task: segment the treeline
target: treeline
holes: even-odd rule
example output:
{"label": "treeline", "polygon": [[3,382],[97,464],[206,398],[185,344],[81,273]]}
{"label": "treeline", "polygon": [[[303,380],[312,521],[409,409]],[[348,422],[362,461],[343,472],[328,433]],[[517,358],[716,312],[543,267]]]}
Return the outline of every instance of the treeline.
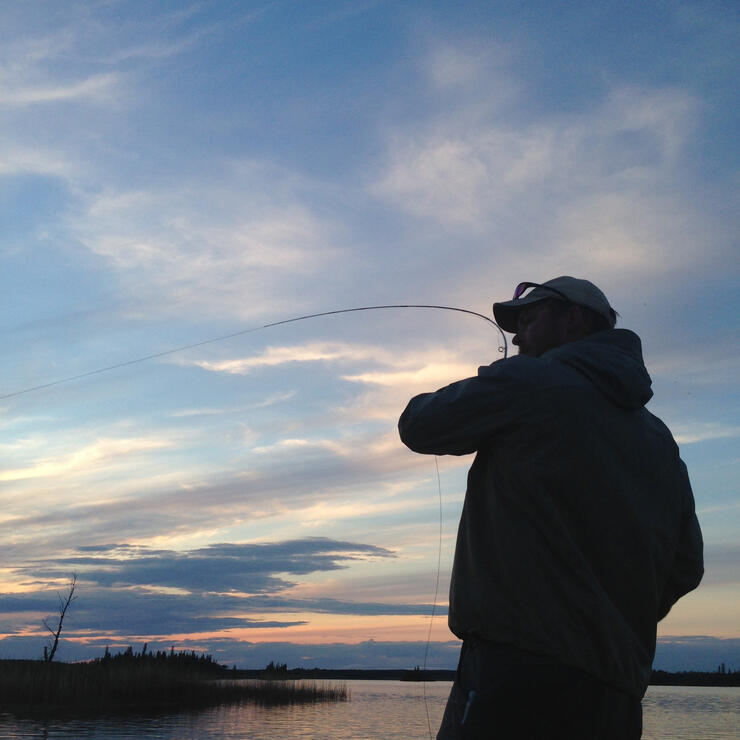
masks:
{"label": "treeline", "polygon": [[21,714],[57,714],[66,712],[137,711],[144,709],[189,709],[230,703],[249,702],[267,705],[346,700],[348,696],[346,685],[330,685],[311,682],[239,681],[236,672],[216,663],[211,656],[193,652],[159,651],[155,654],[145,648],[136,654],[131,647],[113,656],[107,648],[103,657],[84,663],[65,663],[36,660],[0,660],[0,710]]}
{"label": "treeline", "polygon": [[716,671],[688,671],[670,672],[662,670],[652,670],[650,685],[708,686],[740,686],[740,671],[726,668],[723,662]]}
{"label": "treeline", "polygon": [[264,670],[264,674],[268,677],[287,677],[289,669],[288,668],[287,663],[276,663],[271,660]]}
{"label": "treeline", "polygon": [[130,645],[123,651],[112,655],[107,646],[102,657],[94,659],[92,663],[99,664],[103,666],[144,665],[155,665],[164,666],[180,673],[186,672],[190,673],[195,672],[202,674],[217,674],[228,675],[228,668],[215,661],[211,655],[203,653],[199,654],[194,651],[175,651],[173,646],[169,651],[159,650],[155,652],[149,650],[146,642],[140,652],[136,653]]}
{"label": "treeline", "polygon": [[359,669],[289,668],[283,663],[271,662],[265,669],[235,669],[230,674],[237,678],[250,679],[279,680],[339,680],[343,681],[352,680],[392,680],[415,681],[453,681],[455,670],[439,669],[429,669],[425,670],[417,669]]}
{"label": "treeline", "polygon": [[[240,678],[274,680],[328,679],[339,680],[390,680],[413,681],[453,681],[455,674],[455,670],[437,669],[422,669],[417,666],[413,669],[333,669],[311,668],[288,668],[286,663],[272,661],[263,669],[234,669],[233,676]],[[723,662],[715,672],[693,671],[670,672],[662,670],[653,670],[649,685],[718,686],[740,686],[740,670],[727,669]]]}

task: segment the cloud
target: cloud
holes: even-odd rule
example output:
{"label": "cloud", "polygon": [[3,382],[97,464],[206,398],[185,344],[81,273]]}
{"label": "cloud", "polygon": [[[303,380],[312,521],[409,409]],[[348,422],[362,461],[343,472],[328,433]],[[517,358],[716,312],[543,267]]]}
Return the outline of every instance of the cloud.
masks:
{"label": "cloud", "polygon": [[190,364],[206,370],[231,374],[245,374],[253,369],[261,367],[273,367],[290,363],[322,362],[342,360],[347,361],[355,361],[373,358],[372,348],[346,344],[335,343],[306,343],[299,345],[269,347],[260,354],[244,358],[218,361],[186,361],[180,364]]}
{"label": "cloud", "polygon": [[460,379],[470,375],[471,367],[462,363],[445,363],[443,360],[427,364],[422,367],[408,370],[367,372],[354,375],[346,375],[342,376],[344,380],[371,385],[386,386],[396,388],[403,388],[410,385],[425,384],[431,389],[435,389],[449,381],[450,378]]}
{"label": "cloud", "polygon": [[102,465],[109,467],[121,464],[123,458],[143,452],[150,452],[168,447],[169,443],[165,440],[152,438],[136,438],[120,439],[101,439],[92,444],[83,447],[68,456],[35,460],[26,467],[0,471],[0,482],[39,478],[57,477],[83,471],[90,473]]}
{"label": "cloud", "polygon": [[[654,270],[664,256],[674,266],[693,263],[701,257],[696,248],[697,238],[705,234],[688,193],[678,193],[672,185],[697,115],[698,101],[689,93],[678,88],[655,89],[616,85],[598,105],[579,113],[546,115],[533,122],[503,124],[492,110],[482,114],[479,104],[469,102],[469,113],[441,114],[421,127],[391,133],[387,166],[372,186],[372,192],[392,206],[448,229],[506,241],[515,233],[518,251],[526,250],[530,261],[533,254],[545,253],[550,264],[579,258],[584,269],[615,271],[632,275]],[[547,245],[531,239],[530,234],[548,232]],[[523,198],[526,202],[527,226],[521,224]],[[487,98],[479,89],[472,99]]]}
{"label": "cloud", "polygon": [[14,38],[4,46],[5,53],[0,61],[0,107],[16,111],[32,106],[52,106],[68,103],[106,105],[113,104],[121,93],[123,78],[119,72],[95,66],[102,71],[91,73],[82,70],[75,62],[78,58],[82,29],[65,18],[60,27],[48,33],[29,34],[27,28],[22,36]]}
{"label": "cloud", "polygon": [[[122,67],[126,63],[149,60],[157,62],[183,53],[210,36],[223,25],[201,23],[196,30],[185,30],[184,26],[192,22],[201,9],[197,4],[171,12],[156,9],[145,17],[138,14],[132,17],[123,10],[112,23],[104,5],[91,10],[82,3],[74,4],[57,13],[52,8],[44,19],[34,19],[36,23],[24,22],[23,32],[4,45],[6,55],[0,76],[23,81],[18,102],[54,102],[88,97],[98,85],[116,75],[103,73],[89,76],[78,83],[64,77],[73,78],[75,67]],[[40,78],[57,78],[57,82],[52,87],[34,86],[30,83]]]}
{"label": "cloud", "polygon": [[88,251],[106,260],[130,295],[138,297],[139,307],[131,310],[141,317],[143,311],[169,314],[228,317],[249,318],[293,305],[297,287],[322,270],[341,253],[333,243],[332,225],[316,215],[296,197],[281,192],[280,174],[255,164],[199,176],[196,182],[184,182],[158,190],[113,190],[91,197],[73,217],[70,227]]}
{"label": "cloud", "polygon": [[[129,638],[183,634],[211,633],[238,628],[242,630],[272,628],[286,628],[306,624],[302,619],[248,617],[249,606],[227,597],[190,596],[129,590],[91,589],[79,584],[65,621],[65,638],[109,640],[113,638]],[[54,615],[58,602],[56,592],[47,592],[46,599],[39,595],[24,599],[16,597],[13,601],[14,609],[3,607],[0,611],[3,620],[2,631],[8,634],[21,634],[42,630],[42,619]]]}
{"label": "cloud", "polygon": [[57,84],[58,85],[12,88],[0,88],[0,106],[15,106],[85,100],[97,102],[106,102],[112,99],[115,87],[120,83],[117,75],[110,73],[105,73],[91,76],[78,82]]}
{"label": "cloud", "polygon": [[701,422],[697,420],[687,424],[674,425],[673,430],[673,434],[675,439],[678,444],[692,444],[717,439],[734,438],[740,436],[740,426],[728,424],[720,422]]}
{"label": "cloud", "polygon": [[689,670],[710,671],[716,671],[720,663],[725,663],[727,667],[733,670],[740,668],[740,638],[723,638],[698,635],[696,636],[658,636],[654,664],[655,669],[673,671]]}
{"label": "cloud", "polygon": [[[478,90],[481,85],[489,85],[491,73],[506,67],[512,63],[513,49],[504,44],[495,42],[490,38],[486,38],[485,43],[473,44],[448,43],[439,39],[432,46],[424,63],[424,74],[434,87],[441,91]],[[506,92],[509,96],[518,88],[512,77],[507,81],[503,75],[498,75],[495,93],[499,102]]]}
{"label": "cloud", "polygon": [[[182,418],[206,416],[218,416],[230,414],[240,414],[248,410],[265,408],[284,403],[291,400],[296,397],[297,391],[291,391],[274,393],[269,395],[261,401],[241,408],[236,406],[228,406],[220,408],[201,408],[185,409],[171,413],[171,418]],[[196,362],[190,363],[186,362],[182,364],[191,364],[197,366],[202,366],[202,364]]]}
{"label": "cloud", "polygon": [[282,456],[286,454],[304,453],[321,455],[327,452],[332,455],[343,456],[349,451],[348,447],[330,439],[316,440],[318,439],[284,438],[272,445],[252,447],[252,452],[259,455],[268,454],[276,454]]}
{"label": "cloud", "polygon": [[348,561],[376,557],[392,557],[392,553],[384,548],[339,541],[319,537],[276,543],[225,543],[183,552],[138,548],[98,546],[94,549],[88,548],[80,554],[59,558],[52,564],[44,561],[31,563],[17,570],[25,578],[57,579],[71,572],[77,572],[81,582],[108,587],[148,586],[183,589],[187,591],[270,593],[283,590],[291,585],[276,574],[305,575],[312,572],[340,569]]}
{"label": "cloud", "polygon": [[6,142],[0,144],[0,175],[12,176],[17,175],[38,175],[66,179],[72,178],[80,173],[80,165],[72,160],[67,154],[63,152],[41,147],[32,148],[21,145],[13,145]]}
{"label": "cloud", "polygon": [[414,142],[406,140],[392,148],[388,172],[376,185],[379,194],[400,199],[399,205],[411,212],[460,225],[489,224],[491,217],[525,188],[533,195],[544,195],[537,188],[551,189],[558,182],[568,182],[571,194],[587,194],[595,181],[611,190],[629,185],[640,187],[655,180],[663,167],[669,167],[678,155],[690,130],[696,103],[689,95],[679,90],[642,90],[634,88],[618,88],[609,95],[599,109],[565,119],[558,117],[520,127],[494,126],[473,118],[460,132],[455,126],[447,130],[444,121],[437,121],[427,134]]}
{"label": "cloud", "polygon": [[306,342],[298,344],[270,346],[261,352],[247,356],[221,360],[176,360],[178,365],[198,367],[211,372],[242,375],[258,368],[272,368],[293,363],[309,363],[320,362],[346,365],[354,363],[360,363],[364,371],[359,373],[344,373],[339,376],[342,380],[372,386],[388,386],[406,395],[409,387],[424,385],[437,387],[459,378],[469,377],[472,371],[471,366],[460,361],[459,355],[437,348],[409,347],[404,350],[393,350],[383,344],[364,344],[357,342],[332,342]]}
{"label": "cloud", "polygon": [[[367,386],[368,391],[382,387],[381,395],[373,394],[371,402],[353,393],[353,400],[348,402],[337,397],[335,404],[346,421],[352,416],[362,419],[366,418],[371,406],[377,409],[390,405],[394,409],[388,418],[398,416],[400,399],[407,399],[414,389],[433,390],[455,380],[473,375],[478,369],[473,360],[465,363],[461,357],[465,350],[455,351],[440,348],[427,342],[416,344],[411,340],[402,348],[393,349],[384,343],[369,344],[360,342],[312,341],[294,344],[272,345],[261,351],[250,355],[217,360],[199,359],[179,359],[174,362],[181,366],[193,366],[216,373],[243,375],[260,368],[276,368],[293,363],[321,363],[342,368],[336,379]],[[361,372],[348,371],[352,363],[362,368]],[[327,377],[338,371],[333,368],[327,371]],[[474,346],[467,351],[474,357]]]}

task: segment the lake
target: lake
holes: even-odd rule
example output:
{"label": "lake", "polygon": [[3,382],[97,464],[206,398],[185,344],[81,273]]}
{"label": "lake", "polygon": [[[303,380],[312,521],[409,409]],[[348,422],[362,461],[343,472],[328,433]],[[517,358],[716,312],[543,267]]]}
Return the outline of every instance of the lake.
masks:
{"label": "lake", "polygon": [[[47,720],[19,720],[9,715],[0,715],[0,738],[17,740],[35,738],[46,740],[262,740],[313,738],[324,740],[428,740],[427,707],[434,734],[441,718],[450,684],[446,682],[423,684],[395,681],[347,681],[352,700],[346,702],[280,707],[234,706],[187,713],[153,716],[129,716],[122,718]],[[740,687],[659,687],[650,687],[644,700],[644,740],[737,740],[740,736]]]}

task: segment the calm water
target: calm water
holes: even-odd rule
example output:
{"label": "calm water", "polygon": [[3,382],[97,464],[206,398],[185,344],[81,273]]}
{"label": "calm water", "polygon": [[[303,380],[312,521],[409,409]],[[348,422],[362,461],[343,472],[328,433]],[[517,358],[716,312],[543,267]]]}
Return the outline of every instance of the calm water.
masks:
{"label": "calm water", "polygon": [[[251,706],[222,708],[199,712],[152,717],[103,718],[94,720],[39,721],[17,720],[9,715],[0,715],[0,739],[34,738],[74,740],[246,740],[315,738],[322,740],[424,740],[430,738],[422,684],[385,681],[348,681],[352,701],[346,702],[275,708],[263,708]],[[740,688],[650,687],[644,701],[644,740],[738,740],[740,736]],[[439,682],[426,685],[427,702],[432,728],[436,731],[451,684]]]}

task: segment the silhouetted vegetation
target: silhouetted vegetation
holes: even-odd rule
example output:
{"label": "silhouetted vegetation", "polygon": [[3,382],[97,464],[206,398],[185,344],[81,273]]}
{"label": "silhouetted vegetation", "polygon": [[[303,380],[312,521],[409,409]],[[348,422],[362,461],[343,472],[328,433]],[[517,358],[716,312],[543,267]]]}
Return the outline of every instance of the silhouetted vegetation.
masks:
{"label": "silhouetted vegetation", "polygon": [[147,652],[146,645],[140,653],[135,653],[131,647],[112,656],[107,648],[103,657],[86,663],[67,663],[21,660],[0,660],[0,709],[7,711],[21,710],[29,713],[57,713],[61,711],[102,711],[149,708],[195,708],[229,703],[246,702],[265,704],[282,704],[346,700],[349,696],[345,685],[328,686],[305,681],[237,680],[235,672],[215,662],[210,655],[170,651]]}
{"label": "silhouetted vegetation", "polygon": [[[391,680],[428,682],[437,681],[453,681],[455,674],[455,670],[439,669],[422,669],[417,665],[412,670],[396,669],[333,669],[311,668],[288,668],[283,664],[270,663],[265,669],[242,669],[234,671],[234,676],[239,678],[262,679],[276,678],[280,680],[322,679],[327,680]],[[670,672],[659,670],[653,670],[650,685],[722,686],[740,686],[740,670],[727,669],[723,662],[715,672],[692,671]]]}
{"label": "silhouetted vegetation", "polygon": [[653,670],[650,683],[652,685],[716,686],[740,686],[740,671],[727,669],[723,662],[715,672],[691,671],[669,672],[661,670]]}
{"label": "silhouetted vegetation", "polygon": [[286,663],[276,663],[272,661],[265,667],[263,677],[266,679],[284,679],[288,678],[288,667]]}
{"label": "silhouetted vegetation", "polygon": [[435,669],[420,670],[394,669],[328,669],[311,667],[313,668],[291,668],[279,673],[272,673],[265,669],[236,669],[232,675],[236,678],[270,680],[337,680],[341,681],[356,680],[387,680],[446,681],[453,681],[455,674],[455,670]]}
{"label": "silhouetted vegetation", "polygon": [[44,627],[50,632],[52,639],[50,646],[45,646],[43,651],[44,661],[51,662],[55,656],[63,626],[64,619],[67,611],[70,605],[75,598],[75,592],[77,577],[74,573],[70,578],[66,599],[62,598],[61,594],[58,594],[59,602],[59,613],[57,625],[54,629],[49,625],[46,619],[43,620]]}

